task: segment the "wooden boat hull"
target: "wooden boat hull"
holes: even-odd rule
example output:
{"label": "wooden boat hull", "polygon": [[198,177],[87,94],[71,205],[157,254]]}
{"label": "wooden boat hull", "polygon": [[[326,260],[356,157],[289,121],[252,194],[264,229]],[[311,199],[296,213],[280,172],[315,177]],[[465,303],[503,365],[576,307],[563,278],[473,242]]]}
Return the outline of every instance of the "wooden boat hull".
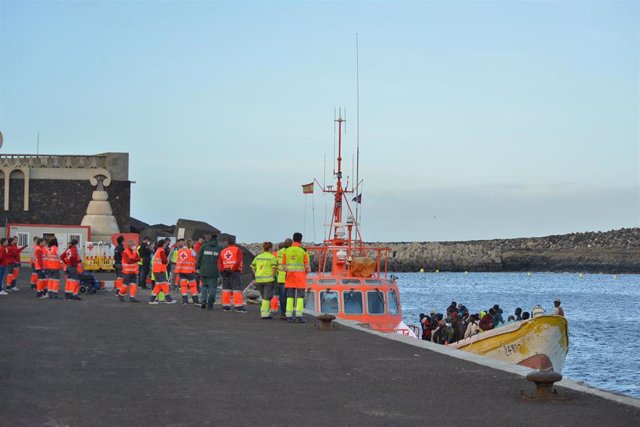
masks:
{"label": "wooden boat hull", "polygon": [[451,347],[489,357],[495,359],[540,370],[551,370],[561,373],[563,368],[569,344],[567,319],[561,316],[547,315],[542,315],[529,320],[509,324],[493,330],[482,333],[450,345]]}

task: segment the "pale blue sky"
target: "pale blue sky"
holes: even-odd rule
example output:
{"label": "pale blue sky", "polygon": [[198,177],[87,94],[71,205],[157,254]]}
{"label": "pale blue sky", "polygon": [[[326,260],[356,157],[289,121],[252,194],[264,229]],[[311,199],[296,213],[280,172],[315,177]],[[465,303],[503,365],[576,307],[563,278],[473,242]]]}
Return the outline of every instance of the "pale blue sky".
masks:
{"label": "pale blue sky", "polygon": [[[149,223],[174,223],[178,217],[204,220],[247,241],[280,240],[298,230],[313,238],[310,196],[305,228],[305,202],[300,185],[323,177],[323,157],[333,155],[333,107],[349,108],[344,158],[350,170],[356,136],[355,32],[360,34],[361,176],[364,180],[362,227],[365,239],[391,241],[480,239],[533,236],[638,226],[640,221],[639,2],[519,2],[37,2],[0,0],[0,129],[5,136],[4,153],[35,153],[37,131],[42,154],[130,152],[131,215]],[[315,194],[316,238],[321,239],[325,199]]]}

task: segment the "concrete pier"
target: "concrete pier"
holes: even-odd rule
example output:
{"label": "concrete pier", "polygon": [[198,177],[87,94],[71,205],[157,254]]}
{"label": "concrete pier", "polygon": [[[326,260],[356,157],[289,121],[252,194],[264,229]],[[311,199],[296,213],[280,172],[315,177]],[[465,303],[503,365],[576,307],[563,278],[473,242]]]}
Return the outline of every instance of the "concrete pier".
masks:
{"label": "concrete pier", "polygon": [[558,390],[570,400],[550,403],[526,401],[519,396],[521,391],[533,392],[533,386],[522,377],[344,327],[326,332],[315,329],[311,317],[308,324],[290,324],[277,320],[260,320],[257,306],[249,306],[249,314],[212,312],[181,304],[152,306],[145,303],[148,290],[140,293],[141,304],[122,303],[110,292],[84,297],[83,301],[37,300],[28,287],[28,274],[21,274],[20,290],[0,299],[0,426],[131,426],[186,425],[395,425],[549,425],[580,426],[595,425],[640,426],[640,409],[564,388]]}

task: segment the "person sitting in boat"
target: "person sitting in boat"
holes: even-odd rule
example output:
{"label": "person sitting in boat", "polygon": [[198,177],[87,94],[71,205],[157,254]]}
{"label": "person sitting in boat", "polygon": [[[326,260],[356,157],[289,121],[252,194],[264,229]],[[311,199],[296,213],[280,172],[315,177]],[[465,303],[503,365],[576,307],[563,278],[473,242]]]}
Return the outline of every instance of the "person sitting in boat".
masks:
{"label": "person sitting in boat", "polygon": [[465,319],[457,315],[457,313],[452,313],[451,323],[453,331],[453,342],[463,339],[466,328]]}
{"label": "person sitting in boat", "polygon": [[506,323],[504,324],[507,325],[513,323],[517,322],[516,321],[516,319],[514,315],[509,315]]}
{"label": "person sitting in boat", "polygon": [[478,323],[478,314],[474,314],[469,316],[469,320],[465,331],[464,336],[465,339],[475,335],[479,333],[480,329]]}
{"label": "person sitting in boat", "polygon": [[479,323],[479,327],[483,332],[486,331],[490,330],[494,328],[494,323],[493,318],[495,314],[495,309],[491,308],[488,313],[485,314],[481,319]]}
{"label": "person sitting in boat", "polygon": [[546,311],[542,306],[537,304],[533,308],[531,314],[533,318],[537,317],[546,313]]}
{"label": "person sitting in boat", "polygon": [[430,327],[431,331],[430,335],[433,342],[433,336],[436,330],[439,326],[439,320],[443,320],[443,315],[435,312],[436,311],[431,311],[430,314]]}
{"label": "person sitting in boat", "polygon": [[521,314],[522,316],[522,308],[518,307],[515,309],[514,318],[515,316],[515,321],[521,321],[522,319]]}
{"label": "person sitting in boat", "polygon": [[439,313],[431,316],[430,322],[431,336],[431,341],[435,343],[442,343],[438,341],[440,341],[443,331],[440,330],[444,325],[443,315]]}
{"label": "person sitting in boat", "polygon": [[447,306],[446,313],[447,317],[450,317],[451,313],[456,312],[457,312],[457,303],[454,301],[453,300],[448,308]]}
{"label": "person sitting in boat", "polygon": [[464,304],[461,303],[457,305],[457,313],[459,318],[464,318],[464,316],[469,314],[469,310],[468,309]]}
{"label": "person sitting in boat", "polygon": [[556,299],[555,301],[554,299],[554,304],[553,315],[557,315],[565,317],[564,316],[564,312],[562,308],[563,307],[560,307],[561,302],[560,299]]}
{"label": "person sitting in boat", "polygon": [[523,312],[522,315],[522,319],[523,321],[528,320],[529,320],[530,317],[530,313],[528,312]]}
{"label": "person sitting in boat", "polygon": [[447,335],[447,343],[451,343],[457,341],[457,334],[459,322],[459,319],[457,315],[457,312],[453,312],[447,320],[447,326],[451,329],[447,331],[445,326],[445,328]]}
{"label": "person sitting in boat", "polygon": [[432,338],[432,342],[439,344],[445,344],[449,343],[454,342],[454,336],[453,329],[450,323],[447,323],[445,319],[440,319],[438,322],[438,327],[434,331]]}
{"label": "person sitting in boat", "polygon": [[431,318],[423,313],[421,313],[420,316],[420,322],[422,331],[421,338],[423,340],[431,341]]}
{"label": "person sitting in boat", "polygon": [[494,327],[498,327],[504,324],[504,320],[502,316],[503,310],[499,307],[498,303],[493,306],[494,313],[493,318],[493,323]]}

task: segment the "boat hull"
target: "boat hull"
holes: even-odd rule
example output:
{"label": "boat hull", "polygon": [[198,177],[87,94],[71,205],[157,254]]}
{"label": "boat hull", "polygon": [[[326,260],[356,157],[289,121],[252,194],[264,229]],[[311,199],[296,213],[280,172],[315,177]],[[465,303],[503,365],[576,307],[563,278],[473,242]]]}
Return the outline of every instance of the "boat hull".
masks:
{"label": "boat hull", "polygon": [[451,347],[489,357],[495,359],[540,370],[551,370],[561,373],[563,368],[569,344],[567,320],[563,316],[542,315],[532,319],[511,324],[489,331],[474,336],[450,345]]}

